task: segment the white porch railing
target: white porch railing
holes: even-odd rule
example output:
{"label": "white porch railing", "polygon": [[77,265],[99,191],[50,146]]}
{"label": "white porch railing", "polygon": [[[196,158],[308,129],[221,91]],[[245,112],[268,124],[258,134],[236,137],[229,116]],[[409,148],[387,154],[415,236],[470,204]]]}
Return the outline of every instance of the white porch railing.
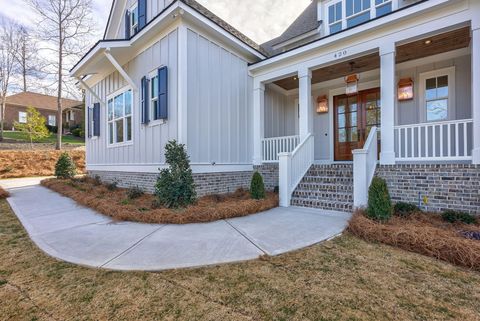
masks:
{"label": "white porch railing", "polygon": [[263,156],[263,163],[269,163],[278,162],[279,160],[278,154],[283,153],[289,153],[293,151],[298,145],[300,141],[300,136],[296,135],[297,136],[288,136],[282,137],[266,138],[262,140]]}
{"label": "white porch railing", "polygon": [[280,206],[289,208],[292,194],[295,189],[314,162],[314,137],[312,134],[308,134],[307,136],[293,151],[279,154],[279,176]]}
{"label": "white porch railing", "polygon": [[397,161],[421,161],[472,160],[473,132],[473,119],[460,120],[427,123],[399,126],[395,126],[395,135],[396,143],[395,149]]}
{"label": "white porch railing", "polygon": [[376,127],[373,127],[370,132],[363,148],[364,149],[358,149],[353,151],[353,164],[354,186],[353,193],[354,191],[354,207],[362,207],[367,205],[368,199],[368,191],[371,182],[374,176],[378,161],[378,131]]}

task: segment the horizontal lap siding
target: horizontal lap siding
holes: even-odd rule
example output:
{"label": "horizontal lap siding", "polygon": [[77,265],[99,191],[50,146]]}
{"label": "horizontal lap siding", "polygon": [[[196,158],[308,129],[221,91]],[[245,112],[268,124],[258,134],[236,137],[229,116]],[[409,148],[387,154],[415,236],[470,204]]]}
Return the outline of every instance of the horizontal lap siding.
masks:
{"label": "horizontal lap siding", "polygon": [[[177,139],[177,31],[175,30],[147,49],[123,67],[140,89],[141,78],[163,65],[169,66],[169,120],[164,124],[151,127],[141,124],[141,113],[140,92],[133,93],[133,140],[133,144],[128,146],[108,148],[107,139],[106,106],[101,105],[101,134],[99,138],[90,140],[87,144],[87,161],[89,165],[102,164],[164,164],[164,146],[170,140]],[[107,96],[129,85],[118,72],[114,72],[92,88],[106,103]],[[92,106],[97,100],[87,92],[86,101],[88,106]]]}
{"label": "horizontal lap siding", "polygon": [[187,108],[188,136],[187,140],[188,150],[192,162],[210,164],[214,162],[218,164],[246,164],[251,163],[252,157],[251,135],[252,127],[252,80],[248,75],[247,62],[206,38],[189,29],[188,33],[187,100]]}

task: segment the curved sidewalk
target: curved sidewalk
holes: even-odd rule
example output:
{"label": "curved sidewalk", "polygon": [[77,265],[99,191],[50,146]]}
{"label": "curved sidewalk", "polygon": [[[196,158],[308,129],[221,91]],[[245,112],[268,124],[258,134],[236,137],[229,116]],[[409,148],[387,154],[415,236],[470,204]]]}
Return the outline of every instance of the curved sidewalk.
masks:
{"label": "curved sidewalk", "polygon": [[306,247],[329,239],[341,233],[346,227],[350,214],[346,213],[300,208],[278,208],[251,216],[201,224],[175,225],[145,224],[126,222],[116,222],[87,208],[79,206],[72,200],[38,185],[39,179],[0,180],[0,185],[8,189],[12,195],[8,200],[12,208],[37,246],[50,255],[61,260],[91,267],[119,270],[132,270],[155,271],[178,268],[194,267],[249,260],[264,255],[276,255]]}

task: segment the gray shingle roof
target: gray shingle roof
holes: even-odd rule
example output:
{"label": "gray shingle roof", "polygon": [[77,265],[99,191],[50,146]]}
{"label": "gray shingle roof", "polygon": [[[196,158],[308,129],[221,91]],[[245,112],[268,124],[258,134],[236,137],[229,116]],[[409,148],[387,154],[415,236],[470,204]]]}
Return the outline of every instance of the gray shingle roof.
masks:
{"label": "gray shingle roof", "polygon": [[318,12],[317,7],[317,1],[313,1],[302,13],[286,30],[283,34],[278,37],[271,40],[261,45],[269,54],[269,56],[275,54],[277,50],[273,49],[274,46],[314,30],[318,29],[321,23],[317,16]]}

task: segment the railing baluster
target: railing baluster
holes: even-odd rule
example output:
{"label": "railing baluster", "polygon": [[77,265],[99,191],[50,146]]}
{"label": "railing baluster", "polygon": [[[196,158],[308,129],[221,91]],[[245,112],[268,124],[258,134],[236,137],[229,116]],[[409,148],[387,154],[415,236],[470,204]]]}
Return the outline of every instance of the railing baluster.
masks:
{"label": "railing baluster", "polygon": [[459,127],[457,122],[455,125],[455,150],[456,152],[455,157],[458,157],[459,155]]}
{"label": "railing baluster", "polygon": [[468,156],[467,147],[468,149],[467,132],[467,124],[465,123],[463,123],[463,137],[464,145],[463,152],[463,156],[466,157]]}
{"label": "railing baluster", "polygon": [[421,142],[422,132],[421,127],[417,127],[418,131],[418,143],[417,141],[418,147],[417,145],[418,151],[418,158],[421,158],[422,156],[421,150],[422,152],[421,145],[422,145]]}
{"label": "railing baluster", "polygon": [[411,157],[413,158],[415,157],[414,148],[414,137],[415,129],[413,126],[411,129]]}
{"label": "railing baluster", "polygon": [[429,141],[428,126],[426,126],[425,129],[425,157],[428,158],[429,156]]}
{"label": "railing baluster", "polygon": [[436,154],[436,125],[432,125],[431,128],[432,126],[432,142],[433,146],[432,147],[433,155],[432,155],[434,158],[437,157]]}
{"label": "railing baluster", "polygon": [[444,157],[443,148],[443,129],[444,125],[442,125],[444,124],[440,125],[440,157]]}
{"label": "railing baluster", "polygon": [[447,129],[448,138],[447,142],[448,148],[448,157],[451,157],[451,124],[448,124],[448,131]]}

